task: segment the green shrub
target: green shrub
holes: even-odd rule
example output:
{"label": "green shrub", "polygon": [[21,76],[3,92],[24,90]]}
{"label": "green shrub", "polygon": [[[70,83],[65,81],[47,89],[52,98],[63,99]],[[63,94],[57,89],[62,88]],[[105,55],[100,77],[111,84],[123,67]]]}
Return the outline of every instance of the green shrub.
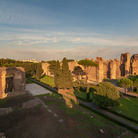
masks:
{"label": "green shrub", "polygon": [[93,99],[94,103],[95,103],[99,106],[104,108],[109,107],[115,106],[119,105],[119,102],[111,99],[106,96],[101,95],[97,94],[94,94],[93,97],[94,101]]}
{"label": "green shrub", "polygon": [[90,87],[89,92],[94,92],[96,90],[92,87]]}
{"label": "green shrub", "polygon": [[135,87],[134,90],[137,94],[138,92],[138,87]]}
{"label": "green shrub", "polygon": [[86,92],[86,87],[80,86],[80,91]]}
{"label": "green shrub", "polygon": [[118,89],[112,84],[108,82],[104,82],[100,83],[96,88],[96,91],[93,96],[93,101],[98,105],[101,107],[105,107],[118,105],[118,100],[120,96],[119,93]]}

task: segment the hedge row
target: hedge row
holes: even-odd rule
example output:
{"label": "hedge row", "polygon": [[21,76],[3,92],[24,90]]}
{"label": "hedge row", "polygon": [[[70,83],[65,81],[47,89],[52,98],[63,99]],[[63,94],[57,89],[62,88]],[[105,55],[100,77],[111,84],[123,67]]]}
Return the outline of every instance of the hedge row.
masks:
{"label": "hedge row", "polygon": [[82,104],[84,103],[79,103],[79,105],[83,106],[84,108],[88,108],[87,109],[92,111],[110,120],[124,127],[125,127],[130,130],[136,133],[138,133],[138,129],[135,128],[135,127],[125,124],[122,122],[120,122],[120,121],[108,116],[109,115],[106,115],[98,111],[91,108],[92,107],[87,107],[89,106]]}
{"label": "hedge row", "polygon": [[104,110],[106,110],[112,113],[124,118],[135,123],[138,123],[138,120],[134,119],[123,114],[121,114],[117,112],[107,108]]}

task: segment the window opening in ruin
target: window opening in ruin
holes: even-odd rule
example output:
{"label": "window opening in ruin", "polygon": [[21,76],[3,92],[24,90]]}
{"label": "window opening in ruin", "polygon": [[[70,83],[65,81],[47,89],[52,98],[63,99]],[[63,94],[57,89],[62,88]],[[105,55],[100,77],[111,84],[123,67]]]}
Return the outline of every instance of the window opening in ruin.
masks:
{"label": "window opening in ruin", "polygon": [[5,77],[6,80],[5,93],[12,92],[13,90],[13,74],[7,74]]}

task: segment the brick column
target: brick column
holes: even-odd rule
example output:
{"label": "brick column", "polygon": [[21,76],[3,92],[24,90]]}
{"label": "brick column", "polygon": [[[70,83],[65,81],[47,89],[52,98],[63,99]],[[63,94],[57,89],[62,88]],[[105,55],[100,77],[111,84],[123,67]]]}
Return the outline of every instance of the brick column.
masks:
{"label": "brick column", "polygon": [[102,82],[103,80],[103,61],[97,61],[98,65],[99,64],[97,68],[97,80],[98,82]]}
{"label": "brick column", "polygon": [[110,63],[110,79],[116,79],[116,62],[112,60]]}

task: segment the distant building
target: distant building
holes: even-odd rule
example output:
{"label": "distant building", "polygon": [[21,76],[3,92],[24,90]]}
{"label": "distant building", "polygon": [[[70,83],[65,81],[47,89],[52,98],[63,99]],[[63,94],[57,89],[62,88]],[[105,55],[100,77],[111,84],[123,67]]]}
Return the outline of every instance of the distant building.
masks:
{"label": "distant building", "polygon": [[24,59],[20,61],[25,62],[31,62],[35,63],[39,63],[41,62],[34,59]]}

